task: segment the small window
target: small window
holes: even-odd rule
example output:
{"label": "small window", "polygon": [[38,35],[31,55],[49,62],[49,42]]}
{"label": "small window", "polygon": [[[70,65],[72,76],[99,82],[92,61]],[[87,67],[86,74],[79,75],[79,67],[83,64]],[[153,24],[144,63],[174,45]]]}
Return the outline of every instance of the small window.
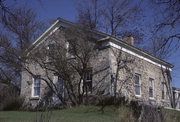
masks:
{"label": "small window", "polygon": [[92,69],[88,69],[85,73],[85,78],[84,87],[86,92],[92,92]]}
{"label": "small window", "polygon": [[162,82],[161,87],[162,95],[162,99],[165,99],[165,84],[166,83]]}
{"label": "small window", "polygon": [[141,76],[139,74],[135,74],[134,81],[135,79],[135,95],[140,96],[141,94],[141,85],[140,80]]}
{"label": "small window", "polygon": [[69,46],[68,47],[69,53],[74,54],[77,47],[75,46],[77,46],[76,41],[77,40],[68,40],[68,44]]}
{"label": "small window", "polygon": [[41,80],[40,76],[38,76],[34,78],[33,91],[33,96],[35,97],[39,97],[40,95],[40,90]]}
{"label": "small window", "polygon": [[150,98],[154,98],[154,79],[150,78],[149,79],[149,96]]}
{"label": "small window", "polygon": [[55,51],[55,44],[49,44],[48,47],[48,57],[50,57],[50,59],[54,59],[53,58]]}

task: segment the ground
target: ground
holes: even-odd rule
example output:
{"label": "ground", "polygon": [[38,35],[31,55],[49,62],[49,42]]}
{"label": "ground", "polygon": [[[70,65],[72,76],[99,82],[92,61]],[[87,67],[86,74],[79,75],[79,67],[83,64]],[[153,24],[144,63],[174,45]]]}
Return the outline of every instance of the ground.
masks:
{"label": "ground", "polygon": [[[41,122],[43,121],[41,120],[46,120],[42,122],[123,122],[126,121],[125,118],[131,121],[131,116],[130,114],[126,114],[124,113],[128,113],[129,110],[128,109],[124,107],[120,109],[118,109],[114,107],[109,107],[105,108],[105,111],[103,115],[101,112],[100,110],[99,112],[99,107],[91,106],[82,106],[80,107],[73,108],[61,110],[55,110],[47,112],[34,112],[16,111],[1,111],[0,114],[0,122]],[[172,114],[172,116],[171,117],[175,120],[170,122],[179,122],[180,120],[180,112],[176,111],[168,110],[167,114]]]}

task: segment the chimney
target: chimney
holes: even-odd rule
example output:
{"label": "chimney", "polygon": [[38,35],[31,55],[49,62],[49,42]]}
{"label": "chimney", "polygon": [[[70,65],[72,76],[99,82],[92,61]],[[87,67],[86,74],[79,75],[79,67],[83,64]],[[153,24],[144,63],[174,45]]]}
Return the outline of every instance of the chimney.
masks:
{"label": "chimney", "polygon": [[130,37],[126,37],[122,39],[123,41],[124,42],[133,46],[134,44],[134,39],[131,35]]}

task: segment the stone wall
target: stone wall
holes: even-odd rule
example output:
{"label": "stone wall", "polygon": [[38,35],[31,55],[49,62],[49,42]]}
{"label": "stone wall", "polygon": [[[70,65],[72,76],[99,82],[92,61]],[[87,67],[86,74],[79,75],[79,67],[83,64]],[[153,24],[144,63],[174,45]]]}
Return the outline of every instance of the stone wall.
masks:
{"label": "stone wall", "polygon": [[[158,105],[162,105],[168,107],[169,107],[169,103],[167,99],[163,100],[161,99],[162,97],[161,88],[161,84],[163,81],[163,77],[161,71],[161,67],[155,65],[137,57],[131,55],[124,52],[122,52],[122,58],[126,58],[133,59],[133,63],[128,64],[131,70],[132,74],[133,74],[137,73],[141,75],[141,96],[139,97],[136,96],[134,91],[134,78],[129,79],[124,85],[120,80],[117,84],[118,84],[117,93],[120,92],[125,96],[131,100],[136,100],[143,101]],[[112,76],[115,72],[116,66],[116,58],[112,52],[112,47],[106,47],[96,50],[96,55],[92,58],[90,62],[89,67],[91,67],[93,71],[93,89],[92,94],[96,94],[97,95],[101,94],[106,95],[113,95],[113,91]],[[48,87],[45,81],[41,81],[41,97],[39,98],[32,97],[32,92],[33,76],[26,71],[24,69],[22,72],[21,91],[21,95],[26,97],[26,103],[32,104],[29,106],[35,107],[39,102],[40,104],[41,100],[48,89]],[[47,79],[46,73],[45,72],[41,67],[36,64],[32,62],[31,61],[28,65],[30,71],[37,75],[40,75],[42,78]],[[66,40],[61,32],[58,38],[49,38],[39,45],[38,49],[35,51],[41,51],[42,48],[46,48],[48,44],[53,43],[54,40],[59,42],[63,42]],[[153,78],[154,80],[154,92],[155,94],[154,99],[150,99],[149,96],[149,78]],[[124,79],[128,74],[125,70],[120,70],[119,75],[120,79]],[[53,78],[54,75],[50,73],[50,78],[54,79]],[[123,90],[119,91],[121,87],[121,85]],[[119,50],[115,48],[114,48],[113,49],[117,51]]]}
{"label": "stone wall", "polygon": [[[170,105],[169,101],[167,97],[165,97],[164,101],[162,98],[161,84],[163,81],[163,77],[161,69],[162,68],[158,66],[147,61],[131,55],[126,53],[126,52],[121,51],[122,53],[122,58],[129,57],[129,58],[134,60],[133,63],[129,64],[134,75],[136,73],[140,75],[141,79],[141,95],[140,97],[135,95],[134,82],[134,77],[132,77],[132,79],[127,81],[123,86],[122,90],[120,91],[118,91],[122,85],[121,86],[121,82],[124,80],[122,79],[128,75],[123,71],[125,70],[119,72],[119,77],[121,77],[122,81],[120,81],[116,84],[118,84],[117,92],[122,92],[123,95],[127,97],[131,100],[137,100],[147,102],[151,104],[158,105],[162,105],[166,107],[170,107]],[[150,98],[149,95],[149,78],[155,79],[154,80],[154,98]],[[110,56],[111,62],[112,72],[115,72],[116,67],[116,63],[115,61],[116,57],[115,57],[113,52],[111,50],[110,52]],[[118,49],[111,47],[112,48],[117,51]]]}
{"label": "stone wall", "polygon": [[[89,67],[92,68],[93,76],[93,84],[92,82],[93,89],[92,94],[108,94],[110,89],[110,83],[109,81],[111,80],[110,73],[110,65],[109,60],[110,62],[109,55],[109,48],[105,48],[103,49],[99,49],[95,50],[95,54],[96,53],[91,59],[90,64],[89,62]],[[21,89],[21,95],[26,97],[25,98],[26,104],[30,104],[28,105],[33,108],[39,104],[37,103],[41,103],[43,98],[44,98],[47,91],[49,87],[48,87],[46,82],[43,80],[41,80],[41,94],[39,98],[37,97],[33,97],[32,92],[33,82],[33,76],[25,70],[22,70],[22,74]],[[44,69],[42,69],[42,67],[32,61],[31,60],[27,66],[28,70],[34,74],[34,75],[38,75],[42,77],[40,78],[47,79],[48,81],[47,75]],[[59,43],[65,42],[65,38],[61,35],[63,35],[61,32],[58,38],[54,37],[51,37],[46,40],[33,50],[33,52],[38,51],[42,51],[42,50],[47,48],[48,44],[52,44],[54,41],[54,40]],[[48,75],[50,79],[53,79],[54,75],[53,73],[49,73]],[[44,61],[45,60],[47,59],[45,55]]]}

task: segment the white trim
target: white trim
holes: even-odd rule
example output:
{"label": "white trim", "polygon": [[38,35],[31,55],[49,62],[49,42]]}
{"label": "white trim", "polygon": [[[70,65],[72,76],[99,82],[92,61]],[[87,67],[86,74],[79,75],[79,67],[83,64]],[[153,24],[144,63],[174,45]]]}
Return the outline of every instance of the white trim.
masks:
{"label": "white trim", "polygon": [[43,37],[45,38],[43,39],[36,45],[35,44],[48,32],[52,27],[53,29],[53,27],[57,22],[58,24],[58,21],[56,22],[42,34],[36,41],[32,43],[32,47],[34,45],[36,46],[26,54],[29,55],[29,53],[43,42],[50,36],[60,28],[58,27],[56,27],[53,31],[52,29],[52,33],[51,31],[47,36]]}
{"label": "white trim", "polygon": [[169,107],[163,107],[166,109],[178,111],[180,111],[180,109],[177,109]]}
{"label": "white trim", "polygon": [[[32,45],[33,45],[39,41],[44,35],[45,37],[45,34],[53,28],[59,21],[58,19],[55,23],[54,21],[54,24],[53,24],[40,36],[36,39],[37,40],[33,42]],[[53,32],[52,30],[51,34]]]}
{"label": "white trim", "polygon": [[56,27],[53,31],[46,36],[42,41],[35,46],[35,48],[41,44],[43,42],[50,36],[55,32],[57,31],[59,27]]}
{"label": "white trim", "polygon": [[[112,42],[109,42],[107,46],[111,46],[121,50],[132,55],[144,60],[157,66],[161,67],[165,69],[168,68],[166,66],[162,65],[151,60],[136,53],[123,47],[116,44]],[[170,71],[173,71],[171,70],[173,69],[169,68]]]}
{"label": "white trim", "polygon": [[32,78],[32,82],[31,91],[31,97],[34,97],[34,78]]}

